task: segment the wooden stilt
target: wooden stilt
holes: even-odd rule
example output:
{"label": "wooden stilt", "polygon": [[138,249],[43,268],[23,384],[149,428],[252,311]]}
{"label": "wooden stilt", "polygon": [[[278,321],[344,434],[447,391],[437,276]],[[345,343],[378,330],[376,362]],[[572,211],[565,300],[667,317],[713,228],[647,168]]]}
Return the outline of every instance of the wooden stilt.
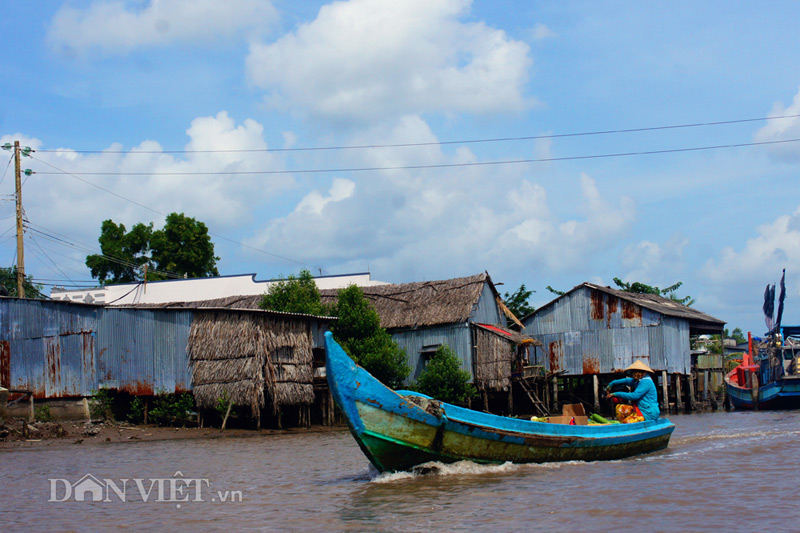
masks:
{"label": "wooden stilt", "polygon": [[559,402],[558,397],[558,379],[556,375],[552,379],[552,390],[553,392],[551,412],[556,413],[560,411],[558,403]]}
{"label": "wooden stilt", "polygon": [[483,409],[485,412],[489,412],[488,392],[484,389],[482,391],[483,405]]}
{"label": "wooden stilt", "polygon": [[513,385],[512,383],[509,387],[508,394],[508,416],[513,416]]}
{"label": "wooden stilt", "polygon": [[666,412],[670,411],[669,410],[668,381],[668,376],[666,370],[661,371],[662,399],[662,409]]}
{"label": "wooden stilt", "polygon": [[599,394],[599,378],[597,374],[592,375],[593,383],[593,388],[594,402],[593,406],[595,411],[599,413],[600,409]]}
{"label": "wooden stilt", "polygon": [[704,402],[707,402],[709,398],[708,392],[709,388],[708,371],[704,369],[703,374],[703,398]]}
{"label": "wooden stilt", "polygon": [[675,379],[676,401],[676,411],[679,412],[683,410],[683,402],[682,395],[681,380],[682,376],[678,373],[674,374]]}
{"label": "wooden stilt", "polygon": [[689,373],[687,381],[689,386],[689,407],[692,412],[696,409],[696,394],[694,381],[695,377],[694,377],[693,373]]}

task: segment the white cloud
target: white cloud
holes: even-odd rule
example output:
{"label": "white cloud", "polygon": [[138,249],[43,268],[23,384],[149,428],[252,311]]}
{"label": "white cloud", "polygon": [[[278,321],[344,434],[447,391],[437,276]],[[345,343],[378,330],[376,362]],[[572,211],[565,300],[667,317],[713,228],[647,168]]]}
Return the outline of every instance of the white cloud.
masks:
{"label": "white cloud", "polygon": [[398,3],[379,0],[351,0],[322,6],[315,20],[272,43],[251,45],[247,68],[250,80],[258,87],[269,91],[268,101],[274,106],[290,108],[321,117],[359,121],[428,112],[462,112],[485,113],[517,111],[529,105],[522,93],[531,63],[528,46],[523,42],[510,39],[505,32],[480,23],[460,21],[468,13],[470,2],[466,0],[406,0]]}
{"label": "white cloud", "polygon": [[541,23],[537,23],[531,31],[532,36],[534,40],[542,40],[557,37],[557,33],[552,30],[545,25]]}
{"label": "white cloud", "polygon": [[[234,175],[225,173],[284,169],[283,160],[271,152],[215,152],[211,150],[262,150],[269,148],[263,137],[263,126],[249,118],[239,125],[224,111],[212,117],[198,117],[187,130],[189,141],[185,147],[188,153],[179,155],[164,153],[157,141],[144,141],[130,150],[123,150],[122,145],[112,144],[104,153],[84,154],[72,151],[52,153],[34,153],[34,158],[24,162],[37,173],[30,177],[23,192],[26,211],[31,222],[50,228],[63,228],[64,234],[91,236],[83,242],[94,242],[102,220],[109,218],[129,226],[134,223],[154,221],[158,225],[163,222],[165,213],[182,212],[215,227],[232,228],[249,220],[254,207],[295,186],[294,179],[289,175]],[[177,173],[173,175],[117,175],[120,173]],[[40,147],[42,142],[26,141],[34,148]],[[69,174],[44,175],[61,170]]]}
{"label": "white cloud", "polygon": [[48,29],[48,40],[55,49],[70,54],[79,55],[93,49],[106,53],[125,53],[140,47],[160,46],[179,42],[196,44],[211,41],[219,37],[229,37],[243,32],[252,37],[265,31],[277,18],[275,9],[268,0],[227,0],[223,2],[216,0],[149,0],[143,7],[141,2],[99,0],[94,2],[86,10],[64,6],[56,13]]}
{"label": "white cloud", "polygon": [[[755,142],[766,142],[800,138],[800,117],[796,117],[769,120],[765,126],[758,130],[755,136]],[[800,160],[800,143],[781,143],[767,146],[765,150],[775,158],[795,162]],[[784,106],[783,102],[776,102],[768,116],[775,117],[789,115],[800,115],[800,89],[794,97],[792,104],[788,107]]]}
{"label": "white cloud", "polygon": [[[390,279],[430,279],[468,274],[499,267],[528,276],[535,271],[558,272],[563,269],[583,267],[628,231],[636,213],[630,201],[624,197],[616,205],[603,197],[593,179],[583,174],[580,178],[582,204],[576,217],[565,219],[552,209],[544,186],[525,178],[525,168],[466,167],[468,168],[399,170],[350,176],[350,180],[326,181],[300,201],[289,215],[270,221],[246,243],[254,247],[281,251],[282,255],[337,269],[363,269],[369,266]],[[407,161],[434,164],[476,160],[475,155],[466,150],[446,155],[437,144],[413,149],[396,147],[353,154],[352,165],[401,166]],[[396,139],[413,138],[425,141],[435,139],[427,124],[416,116],[408,116],[396,122],[394,129],[377,127],[361,135],[391,143]],[[358,136],[347,144],[361,144]]]}
{"label": "white cloud", "polygon": [[766,274],[777,272],[788,266],[800,264],[800,206],[792,214],[779,216],[772,223],[763,225],[757,228],[758,235],[746,241],[744,248],[738,251],[731,247],[724,248],[717,260],[709,259],[703,268],[703,275],[714,283],[724,283],[729,284],[747,282],[761,282]]}
{"label": "white cloud", "polygon": [[542,265],[555,272],[567,268],[574,268],[582,264],[593,254],[602,251],[628,231],[635,217],[635,208],[632,200],[626,197],[620,198],[618,206],[614,206],[602,196],[594,180],[586,174],[581,174],[580,178],[583,201],[582,212],[584,218],[559,221],[551,213],[546,204],[546,194],[541,186],[524,183],[515,204],[527,206],[522,212],[524,218],[509,229],[503,237],[505,252],[510,253],[514,250],[525,250],[525,254],[534,264]]}
{"label": "white cloud", "polygon": [[620,257],[621,266],[627,271],[620,278],[631,283],[635,281],[665,287],[680,281],[685,267],[683,252],[690,241],[684,236],[676,233],[665,242],[661,244],[645,240],[625,247]]}
{"label": "white cloud", "polygon": [[340,202],[353,196],[355,189],[355,183],[347,179],[335,178],[327,196],[324,196],[317,191],[312,191],[300,201],[294,212],[300,213],[304,211],[314,215],[321,215],[326,205],[332,202]]}

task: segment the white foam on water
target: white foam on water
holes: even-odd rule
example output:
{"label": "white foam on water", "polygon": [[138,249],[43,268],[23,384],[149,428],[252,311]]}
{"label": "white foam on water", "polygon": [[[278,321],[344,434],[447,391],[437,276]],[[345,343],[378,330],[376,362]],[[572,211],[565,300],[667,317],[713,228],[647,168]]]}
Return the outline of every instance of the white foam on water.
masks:
{"label": "white foam on water", "polygon": [[548,469],[558,469],[566,466],[591,464],[583,461],[573,461],[542,463],[533,463],[517,464],[509,462],[501,464],[480,464],[469,461],[460,461],[453,463],[429,462],[416,466],[409,471],[378,474],[369,481],[373,483],[390,483],[433,476],[474,476],[502,474],[527,470]]}

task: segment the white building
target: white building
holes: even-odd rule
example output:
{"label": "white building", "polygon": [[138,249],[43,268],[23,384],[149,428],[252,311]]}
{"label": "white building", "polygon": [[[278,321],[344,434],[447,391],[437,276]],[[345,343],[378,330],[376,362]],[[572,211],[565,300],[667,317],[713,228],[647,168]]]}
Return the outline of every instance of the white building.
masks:
{"label": "white building", "polygon": [[[266,293],[269,286],[281,280],[268,280],[260,281],[255,279],[255,273],[237,275],[201,278],[170,280],[117,284],[97,288],[71,290],[52,288],[50,299],[109,305],[121,305],[200,301],[235,296],[258,295]],[[365,286],[382,285],[386,283],[372,280],[370,273],[357,273],[314,277],[318,290],[345,288],[351,285]]]}

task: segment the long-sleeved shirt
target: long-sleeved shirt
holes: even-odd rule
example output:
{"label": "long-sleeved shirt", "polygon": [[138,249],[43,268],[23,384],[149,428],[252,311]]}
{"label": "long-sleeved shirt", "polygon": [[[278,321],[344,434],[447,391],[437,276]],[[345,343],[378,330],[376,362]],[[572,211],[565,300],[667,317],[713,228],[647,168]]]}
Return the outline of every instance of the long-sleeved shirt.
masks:
{"label": "long-sleeved shirt", "polygon": [[616,385],[627,385],[636,388],[631,392],[616,392],[611,395],[631,403],[637,406],[646,420],[655,420],[659,418],[660,412],[655,384],[649,375],[645,375],[642,379],[638,381],[633,378],[628,377],[612,381],[609,385],[609,387]]}

